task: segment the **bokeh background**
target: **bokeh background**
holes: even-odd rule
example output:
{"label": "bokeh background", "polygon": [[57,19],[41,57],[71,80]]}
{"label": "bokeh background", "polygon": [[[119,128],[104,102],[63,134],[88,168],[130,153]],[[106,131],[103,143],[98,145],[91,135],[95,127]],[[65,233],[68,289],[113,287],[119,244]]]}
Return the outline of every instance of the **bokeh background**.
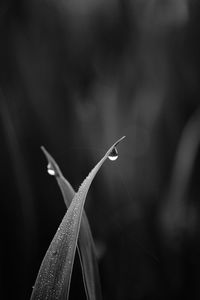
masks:
{"label": "bokeh background", "polygon": [[[199,151],[200,133],[200,4],[198,0],[70,0],[64,1],[48,0],[5,0],[0,3],[0,139],[1,235],[1,273],[0,287],[1,299],[29,299],[41,261],[66,210],[56,181],[46,173],[46,161],[39,147],[43,144],[57,161],[66,177],[76,191],[84,178],[113,142],[125,134],[127,139],[119,146],[119,159],[115,162],[107,162],[94,180],[87,199],[85,208],[90,222],[98,253],[103,294],[104,300],[200,299],[200,155]],[[70,299],[85,299],[79,264],[76,259]]]}

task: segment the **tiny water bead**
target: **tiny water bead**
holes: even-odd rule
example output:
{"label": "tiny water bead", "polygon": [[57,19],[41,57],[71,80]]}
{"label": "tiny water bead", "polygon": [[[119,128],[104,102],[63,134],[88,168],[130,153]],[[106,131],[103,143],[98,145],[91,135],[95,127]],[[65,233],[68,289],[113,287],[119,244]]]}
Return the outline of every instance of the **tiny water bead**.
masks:
{"label": "tiny water bead", "polygon": [[54,176],[56,175],[55,170],[53,168],[51,163],[48,163],[47,167],[47,171],[49,175]]}
{"label": "tiny water bead", "polygon": [[111,152],[108,157],[110,159],[108,160],[115,161],[118,157],[118,152],[116,147],[115,146]]}
{"label": "tiny water bead", "polygon": [[52,252],[53,256],[56,256],[58,252],[59,251],[55,250]]}

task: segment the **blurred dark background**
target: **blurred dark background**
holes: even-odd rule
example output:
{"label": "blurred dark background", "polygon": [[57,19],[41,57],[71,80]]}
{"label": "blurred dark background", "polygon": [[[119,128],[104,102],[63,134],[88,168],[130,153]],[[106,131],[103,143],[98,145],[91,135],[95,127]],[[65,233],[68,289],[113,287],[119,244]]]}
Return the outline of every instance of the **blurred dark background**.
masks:
{"label": "blurred dark background", "polygon": [[[113,142],[124,134],[128,137],[119,147],[119,159],[115,162],[107,161],[93,183],[86,202],[86,210],[97,246],[104,299],[148,300],[153,299],[200,299],[200,155],[199,151],[200,131],[200,54],[200,4],[198,0],[69,0],[65,1],[47,0],[9,0],[0,2],[0,142],[1,190],[1,274],[0,287],[1,299],[29,299],[41,261],[65,212],[65,206],[55,180],[46,173],[46,159],[40,149],[41,144],[45,146],[58,162],[64,174],[76,191],[84,178]],[[78,260],[76,260],[70,299],[85,299]]]}

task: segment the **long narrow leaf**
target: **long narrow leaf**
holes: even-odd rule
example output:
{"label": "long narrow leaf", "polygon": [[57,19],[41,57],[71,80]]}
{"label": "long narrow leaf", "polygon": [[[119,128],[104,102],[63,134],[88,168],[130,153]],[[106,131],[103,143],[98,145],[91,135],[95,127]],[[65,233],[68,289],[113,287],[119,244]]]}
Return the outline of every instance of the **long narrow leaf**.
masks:
{"label": "long narrow leaf", "polygon": [[38,300],[64,300],[68,299],[69,290],[73,266],[76,248],[85,200],[90,186],[97,172],[116,146],[124,137],[122,137],[109,149],[105,155],[92,170],[83,182],[78,191],[75,195],[59,227],[47,251],[40,268],[32,294],[31,300],[37,299]]}
{"label": "long narrow leaf", "polygon": [[[102,298],[98,267],[93,239],[88,220],[85,212],[83,209],[83,213],[81,222],[79,235],[78,242],[78,247],[77,247],[81,265],[84,283],[87,296],[87,300],[101,300]],[[48,165],[54,173],[61,191],[67,208],[69,207],[72,200],[75,194],[75,192],[69,182],[66,180],[54,158],[50,155],[44,147],[41,147],[48,161]]]}

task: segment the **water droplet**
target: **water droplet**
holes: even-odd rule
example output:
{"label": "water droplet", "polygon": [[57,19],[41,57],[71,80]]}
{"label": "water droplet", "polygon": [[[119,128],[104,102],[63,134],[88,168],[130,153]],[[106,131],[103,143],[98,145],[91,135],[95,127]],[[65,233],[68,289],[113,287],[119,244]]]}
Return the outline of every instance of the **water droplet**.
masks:
{"label": "water droplet", "polygon": [[111,152],[108,157],[111,161],[115,161],[118,157],[118,152],[116,147],[115,146]]}
{"label": "water droplet", "polygon": [[55,170],[53,168],[51,163],[48,163],[47,167],[47,171],[49,175],[54,176],[56,175]]}

